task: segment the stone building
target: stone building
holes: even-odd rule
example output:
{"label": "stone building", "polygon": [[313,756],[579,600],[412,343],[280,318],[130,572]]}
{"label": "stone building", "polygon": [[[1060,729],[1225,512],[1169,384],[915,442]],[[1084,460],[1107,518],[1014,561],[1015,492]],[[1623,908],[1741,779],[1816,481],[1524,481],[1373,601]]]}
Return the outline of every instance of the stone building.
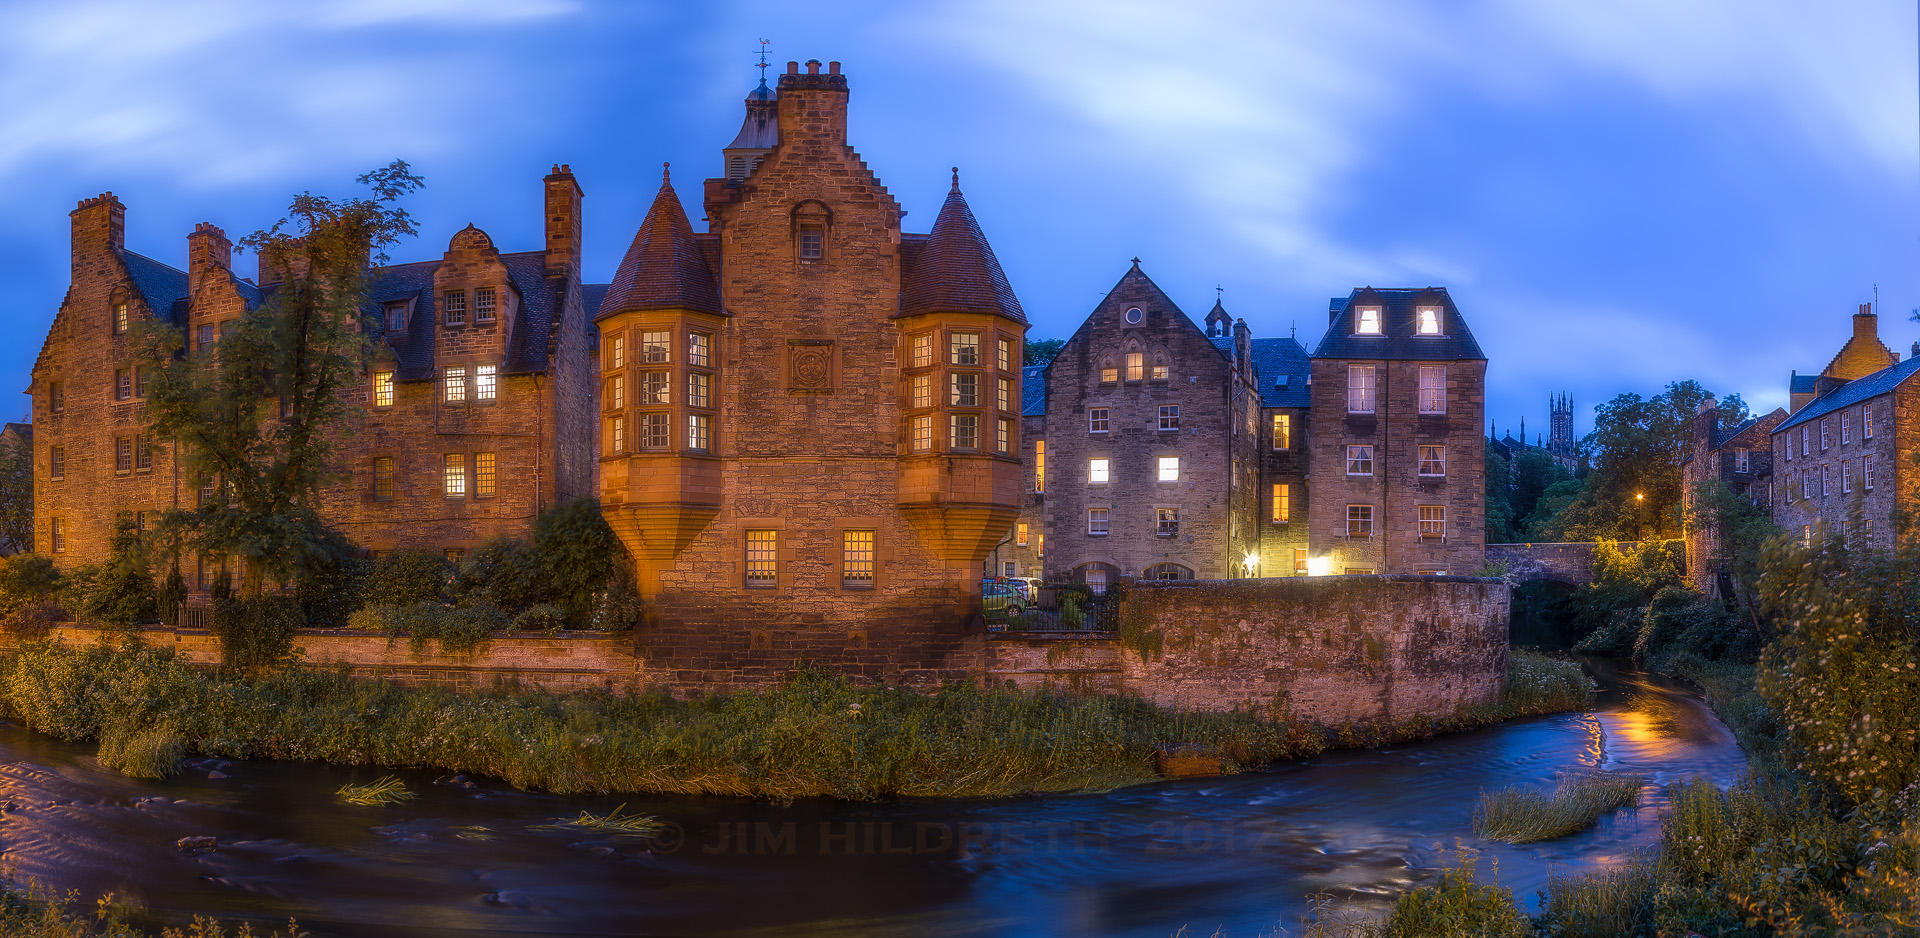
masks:
{"label": "stone building", "polygon": [[[1258,550],[1250,567],[1260,576],[1304,575],[1309,572],[1309,456],[1312,442],[1310,421],[1311,357],[1295,337],[1252,339],[1250,344],[1254,376],[1261,407],[1255,444],[1258,452],[1260,476],[1254,522],[1260,530]],[[1221,345],[1224,337],[1216,335],[1214,342]]]}
{"label": "stone building", "polygon": [[1705,401],[1691,424],[1688,448],[1681,458],[1682,506],[1687,573],[1695,588],[1710,595],[1726,595],[1726,584],[1720,556],[1721,538],[1711,525],[1698,524],[1695,517],[1701,485],[1716,480],[1725,484],[1733,494],[1743,497],[1764,510],[1772,512],[1774,449],[1770,435],[1789,415],[1779,407],[1769,414],[1748,419],[1733,427],[1720,427],[1719,410]]}
{"label": "stone building", "polygon": [[[593,385],[587,371],[587,312],[579,265],[580,189],[566,167],[556,167],[542,185],[545,249],[504,254],[472,226],[456,234],[440,259],[374,269],[367,315],[378,331],[360,383],[349,395],[358,410],[335,443],[339,481],[322,493],[324,518],[367,548],[429,547],[456,554],[495,537],[525,533],[536,515],[556,503],[591,493]],[[146,411],[147,378],[134,345],[140,322],[155,319],[181,330],[188,355],[209,355],[231,324],[264,301],[282,278],[269,269],[248,280],[234,270],[232,244],[220,228],[203,223],[187,236],[186,270],[126,249],[124,206],[109,193],[83,200],[72,213],[71,283],[32,371],[31,394],[35,425],[35,548],[67,566],[103,561],[115,521],[124,514],[143,526],[163,509],[192,506],[213,491],[212,479],[194,477],[166,442],[151,438]],[[184,571],[197,589],[238,571],[218,558],[198,558]]]}
{"label": "stone building", "polygon": [[765,683],[801,659],[888,681],[925,682],[977,674],[980,650],[974,626],[982,564],[1013,526],[1021,507],[1024,313],[960,191],[957,174],[928,235],[903,233],[901,207],[847,141],[848,82],[836,63],[789,63],[776,87],[753,90],[739,136],[721,151],[721,175],[704,182],[707,232],[696,233],[666,179],[598,309],[602,511],[635,558],[650,613],[637,638],[652,665],[671,667],[685,684]]}
{"label": "stone building", "polygon": [[1472,573],[1484,566],[1484,379],[1487,361],[1447,291],[1442,288],[1378,290],[1367,286],[1331,303],[1329,329],[1312,356],[1311,419],[1315,442],[1310,455],[1310,570],[1317,573]]}

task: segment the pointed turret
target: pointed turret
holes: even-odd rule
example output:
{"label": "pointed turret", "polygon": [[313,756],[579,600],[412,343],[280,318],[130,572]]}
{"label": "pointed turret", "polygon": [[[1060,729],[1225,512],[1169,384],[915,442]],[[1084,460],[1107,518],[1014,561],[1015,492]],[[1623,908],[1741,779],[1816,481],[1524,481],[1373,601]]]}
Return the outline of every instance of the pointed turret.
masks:
{"label": "pointed turret", "polygon": [[1205,318],[1206,334],[1210,338],[1227,336],[1231,331],[1233,319],[1224,309],[1222,301],[1217,295],[1216,302]]}
{"label": "pointed turret", "polygon": [[600,319],[625,311],[665,309],[721,314],[722,306],[714,280],[681,203],[671,185],[668,167],[663,163],[663,184],[618,268],[600,308]]}
{"label": "pointed turret", "polygon": [[902,317],[928,313],[977,313],[1001,316],[1025,324],[1024,312],[994,254],[962,194],[954,168],[952,186],[906,283],[901,308]]}

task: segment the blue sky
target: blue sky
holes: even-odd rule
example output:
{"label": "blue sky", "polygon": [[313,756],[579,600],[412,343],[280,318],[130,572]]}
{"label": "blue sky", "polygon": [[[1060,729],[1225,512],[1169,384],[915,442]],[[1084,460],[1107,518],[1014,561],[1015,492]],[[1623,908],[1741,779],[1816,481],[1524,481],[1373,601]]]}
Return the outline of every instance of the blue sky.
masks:
{"label": "blue sky", "polygon": [[[0,67],[0,384],[21,390],[67,283],[68,213],[77,199],[111,188],[128,206],[128,247],[182,267],[193,223],[212,220],[237,237],[278,217],[292,191],[346,191],[354,174],[398,156],[413,161],[429,185],[412,203],[424,235],[395,258],[436,257],[454,231],[472,221],[511,251],[540,245],[539,178],[553,162],[570,162],[585,189],[587,277],[607,280],[669,162],[697,224],[699,188],[738,126],[758,38],[771,39],[774,60],[842,60],[852,88],[851,139],[923,231],[933,221],[952,166],[1034,324],[1033,337],[1066,336],[1138,255],[1145,270],[1196,318],[1212,304],[1215,285],[1258,334],[1318,339],[1328,298],[1358,286],[1448,285],[1489,355],[1489,415],[1501,425],[1544,429],[1549,392],[1572,392],[1582,433],[1598,401],[1688,376],[1763,408],[1784,403],[1788,370],[1818,371],[1848,334],[1848,314],[1880,286],[1883,338],[1904,357],[1920,331],[1907,317],[1920,301],[1920,127],[1913,4],[1506,0],[1251,4],[1098,2],[660,4],[538,0],[371,0],[303,5],[242,2],[12,3],[0,10],[0,29],[15,45]],[[9,420],[26,411],[25,396],[0,403]]]}

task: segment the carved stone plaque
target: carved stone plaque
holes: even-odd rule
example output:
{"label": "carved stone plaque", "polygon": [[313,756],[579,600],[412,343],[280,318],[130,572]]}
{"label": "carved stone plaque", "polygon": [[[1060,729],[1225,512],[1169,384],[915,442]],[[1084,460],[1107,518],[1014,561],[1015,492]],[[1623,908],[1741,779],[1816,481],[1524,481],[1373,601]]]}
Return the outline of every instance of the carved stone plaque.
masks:
{"label": "carved stone plaque", "polygon": [[834,382],[833,344],[831,340],[795,340],[790,342],[789,355],[789,387],[791,391],[807,393],[832,393]]}

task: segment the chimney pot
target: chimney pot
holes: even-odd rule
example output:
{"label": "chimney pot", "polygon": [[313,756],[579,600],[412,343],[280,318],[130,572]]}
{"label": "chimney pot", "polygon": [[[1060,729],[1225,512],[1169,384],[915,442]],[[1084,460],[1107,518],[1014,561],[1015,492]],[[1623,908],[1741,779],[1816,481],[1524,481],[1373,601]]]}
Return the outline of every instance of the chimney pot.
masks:
{"label": "chimney pot", "polygon": [[807,74],[812,75],[818,75],[820,70],[821,62],[816,59],[811,59],[806,62],[807,70]]}
{"label": "chimney pot", "polygon": [[839,75],[841,72],[841,63],[838,61],[830,61],[828,64],[829,74],[834,75]]}
{"label": "chimney pot", "polygon": [[786,73],[790,75],[797,75],[799,72],[799,62],[790,60],[787,64]]}

